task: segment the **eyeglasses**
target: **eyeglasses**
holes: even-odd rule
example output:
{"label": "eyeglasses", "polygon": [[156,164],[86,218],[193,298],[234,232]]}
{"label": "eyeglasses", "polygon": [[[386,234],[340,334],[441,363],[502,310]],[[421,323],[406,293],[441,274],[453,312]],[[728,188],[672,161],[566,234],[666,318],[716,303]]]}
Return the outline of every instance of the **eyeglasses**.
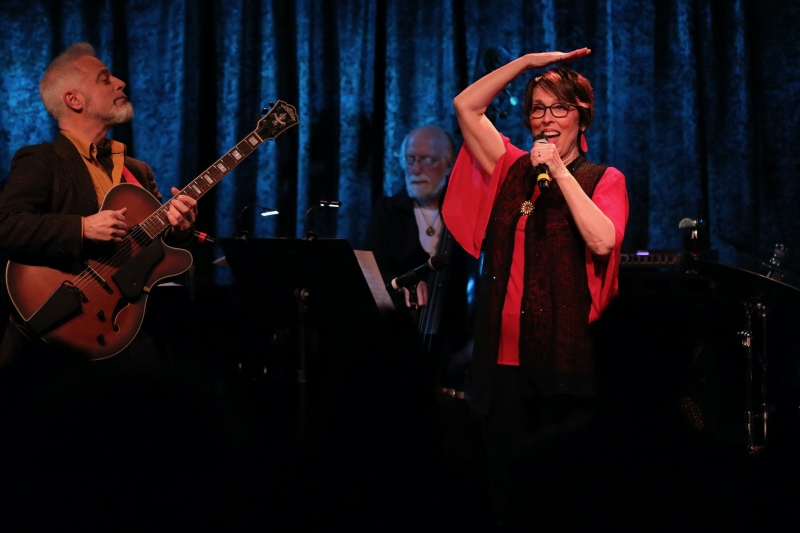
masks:
{"label": "eyeglasses", "polygon": [[556,118],[563,118],[567,116],[571,108],[577,107],[571,104],[566,104],[558,103],[550,106],[546,106],[538,104],[531,107],[531,111],[530,118],[544,118],[547,109],[550,109],[552,116]]}
{"label": "eyeglasses", "polygon": [[427,156],[422,156],[406,155],[405,159],[407,167],[411,168],[417,163],[424,168],[429,168],[437,164],[441,157]]}

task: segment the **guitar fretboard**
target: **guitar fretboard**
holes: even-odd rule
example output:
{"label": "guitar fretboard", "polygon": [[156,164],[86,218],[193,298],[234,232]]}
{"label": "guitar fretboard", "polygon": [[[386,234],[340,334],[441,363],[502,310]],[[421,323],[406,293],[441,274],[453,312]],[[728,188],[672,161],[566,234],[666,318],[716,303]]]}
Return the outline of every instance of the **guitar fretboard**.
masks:
{"label": "guitar fretboard", "polygon": [[[178,195],[185,195],[197,200],[207,192],[215,185],[228,173],[253,152],[265,140],[254,130],[179,192]],[[166,214],[169,209],[170,202],[167,202],[140,224],[151,239],[155,238],[170,226]]]}

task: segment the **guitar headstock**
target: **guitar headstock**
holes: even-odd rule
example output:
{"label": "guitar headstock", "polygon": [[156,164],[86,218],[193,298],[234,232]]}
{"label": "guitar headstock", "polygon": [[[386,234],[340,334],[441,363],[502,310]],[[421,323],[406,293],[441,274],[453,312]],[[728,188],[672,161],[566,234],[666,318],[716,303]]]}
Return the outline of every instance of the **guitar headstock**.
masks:
{"label": "guitar headstock", "polygon": [[291,105],[279,100],[275,104],[264,117],[259,120],[256,129],[256,133],[260,136],[262,140],[272,140],[285,131],[298,124],[299,122],[298,116],[295,108]]}

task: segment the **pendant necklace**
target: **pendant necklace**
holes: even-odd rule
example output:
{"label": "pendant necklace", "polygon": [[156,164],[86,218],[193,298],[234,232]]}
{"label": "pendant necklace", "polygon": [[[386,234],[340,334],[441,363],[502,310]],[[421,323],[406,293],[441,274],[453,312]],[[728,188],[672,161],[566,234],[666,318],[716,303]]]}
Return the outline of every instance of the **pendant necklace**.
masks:
{"label": "pendant necklace", "polygon": [[415,199],[415,203],[420,207],[420,212],[428,228],[424,231],[428,236],[433,237],[436,232],[434,226],[438,220],[439,214],[438,210],[435,218],[432,223],[429,223],[425,214],[425,209]]}

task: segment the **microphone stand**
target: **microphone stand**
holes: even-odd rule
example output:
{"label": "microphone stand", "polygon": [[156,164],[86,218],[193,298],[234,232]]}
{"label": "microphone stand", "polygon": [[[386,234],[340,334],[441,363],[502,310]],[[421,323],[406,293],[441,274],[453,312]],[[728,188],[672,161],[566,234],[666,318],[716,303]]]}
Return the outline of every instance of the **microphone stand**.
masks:
{"label": "microphone stand", "polygon": [[309,223],[312,218],[312,214],[315,214],[318,208],[339,208],[343,204],[339,201],[333,200],[334,201],[320,200],[319,202],[308,209],[303,219],[303,225],[306,236],[309,240],[313,240],[317,238],[317,232],[313,229],[309,229]]}
{"label": "microphone stand", "polygon": [[418,283],[416,283],[411,287],[406,289],[409,291],[409,301],[410,305],[409,310],[412,316],[412,319],[416,325],[419,321],[418,315],[419,311],[418,299],[416,290],[417,290]]}
{"label": "microphone stand", "polygon": [[307,306],[306,301],[309,296],[309,292],[305,289],[296,288],[294,292],[295,299],[297,306],[298,348],[298,364],[297,373],[298,395],[298,433],[301,444],[304,448],[307,443],[307,423],[306,392],[306,333],[305,322]]}
{"label": "microphone stand", "polygon": [[255,224],[251,218],[246,218],[245,215],[252,217],[251,211],[257,208],[259,211],[260,216],[266,217],[279,214],[277,209],[265,207],[253,203],[247,205],[242,208],[238,216],[238,239],[247,239],[252,232]]}

